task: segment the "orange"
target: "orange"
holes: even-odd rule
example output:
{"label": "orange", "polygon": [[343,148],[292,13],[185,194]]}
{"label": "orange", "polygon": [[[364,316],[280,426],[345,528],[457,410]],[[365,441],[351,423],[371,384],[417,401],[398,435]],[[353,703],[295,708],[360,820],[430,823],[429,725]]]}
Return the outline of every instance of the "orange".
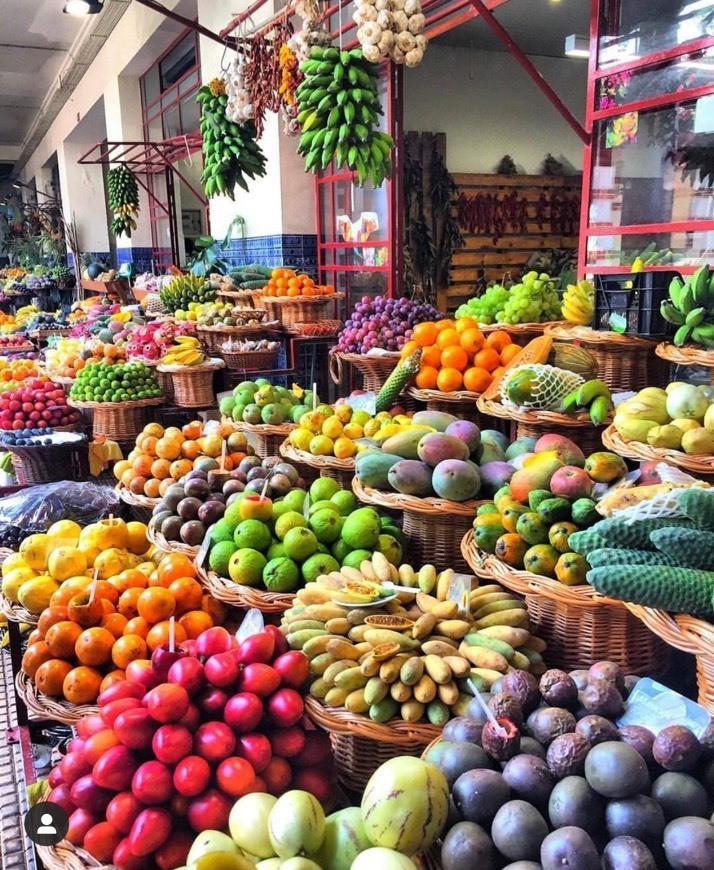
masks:
{"label": "orange", "polygon": [[171,463],[166,459],[157,459],[150,465],[150,475],[158,480],[164,479],[170,475]]}
{"label": "orange", "polygon": [[106,664],[110,659],[115,639],[114,635],[105,628],[97,627],[85,629],[79,636],[75,645],[75,655],[80,663],[94,667]]}
{"label": "orange", "polygon": [[435,325],[438,331],[441,331],[448,328],[455,328],[455,321],[451,319],[447,318],[442,318],[441,320],[437,321]]}
{"label": "orange", "polygon": [[133,587],[128,589],[120,595],[119,601],[117,607],[118,612],[127,618],[127,620],[131,620],[138,615],[137,602],[140,595],[144,590],[137,587]]}
{"label": "orange", "polygon": [[484,347],[485,339],[481,330],[476,327],[472,327],[463,331],[460,336],[460,346],[472,357],[480,350]]}
{"label": "orange", "polygon": [[480,367],[492,372],[499,366],[500,360],[499,351],[498,351],[492,347],[485,347],[476,354],[474,358],[474,362],[475,366]]}
{"label": "orange", "polygon": [[514,344],[508,344],[500,353],[500,361],[503,366],[507,365],[521,350],[521,346]]}
{"label": "orange", "polygon": [[137,600],[137,606],[138,614],[152,624],[166,620],[175,613],[176,603],[174,597],[169,590],[162,587],[154,587],[142,591]]}
{"label": "orange", "polygon": [[121,637],[127,624],[127,620],[126,617],[119,613],[113,613],[105,616],[100,625],[112,634],[116,638]]}
{"label": "orange", "polygon": [[420,361],[422,366],[430,366],[435,368],[439,368],[441,363],[441,350],[435,345],[431,345],[423,349]]}
{"label": "orange", "polygon": [[437,385],[437,380],[439,373],[437,369],[431,366],[423,366],[415,378],[415,384],[418,389],[435,389]]}
{"label": "orange", "polygon": [[159,493],[160,497],[163,497],[169,487],[175,483],[174,479],[170,477],[164,479],[159,482]]}
{"label": "orange", "polygon": [[490,347],[492,347],[500,353],[506,346],[512,343],[510,335],[503,330],[495,330],[488,335],[486,343]]}
{"label": "orange", "polygon": [[142,571],[135,569],[126,569],[119,574],[112,577],[108,582],[115,586],[120,594],[131,588],[138,587],[143,589],[147,587],[148,583],[148,578]]}
{"label": "orange", "polygon": [[133,475],[140,477],[147,477],[151,475],[152,464],[153,462],[152,457],[147,455],[141,455],[135,459],[132,465]]}
{"label": "orange", "polygon": [[505,369],[503,366],[499,366],[491,372],[491,375],[493,380],[497,379],[501,376]]}
{"label": "orange", "polygon": [[453,368],[463,372],[467,368],[469,361],[468,353],[461,347],[448,347],[441,352],[441,364],[443,368]]}
{"label": "orange", "polygon": [[100,686],[100,694],[112,685],[116,683],[125,681],[126,678],[125,671],[117,669],[111,671],[105,675]]}
{"label": "orange", "polygon": [[40,640],[28,646],[22,658],[22,670],[30,679],[34,679],[36,673],[40,666],[54,658],[49,647],[45,641]]}
{"label": "orange", "polygon": [[205,593],[202,598],[201,610],[208,614],[217,625],[223,625],[227,619],[228,611],[228,607],[222,602],[215,599],[209,594]]}
{"label": "orange", "polygon": [[37,627],[40,633],[44,636],[52,626],[58,622],[67,620],[68,616],[66,607],[55,607],[51,606],[44,610],[38,620]]}
{"label": "orange", "polygon": [[149,498],[160,498],[161,481],[159,479],[151,478],[144,483],[143,494]]}
{"label": "orange", "polygon": [[473,318],[469,316],[464,316],[457,318],[455,326],[457,332],[462,333],[467,330],[472,328],[476,328],[478,325],[477,321]]}
{"label": "orange", "polygon": [[147,435],[142,435],[137,440],[137,446],[143,453],[153,457],[155,455],[155,448],[158,440],[155,436]]}
{"label": "orange", "polygon": [[156,455],[160,458],[172,461],[180,457],[181,451],[181,446],[184,438],[180,436],[180,440],[176,438],[170,438],[165,436],[157,441],[156,448]]}
{"label": "orange", "polygon": [[405,343],[402,348],[401,352],[401,356],[403,359],[411,356],[420,345],[414,340],[410,340]]}
{"label": "orange", "polygon": [[[158,646],[168,646],[170,633],[170,624],[167,619],[153,626],[149,632],[146,639],[146,643],[149,649],[152,653]],[[187,639],[186,632],[179,622],[174,623],[174,636],[175,644],[179,644],[183,642]]]}
{"label": "orange", "polygon": [[[127,489],[134,477],[134,470],[130,467],[121,474],[120,481]],[[150,461],[151,457],[145,457]]]}
{"label": "orange", "polygon": [[184,577],[186,578],[179,578],[171,583],[167,590],[174,596],[176,607],[176,614],[180,615],[189,611],[200,609],[203,593],[202,586],[193,578]]}
{"label": "orange", "polygon": [[158,575],[161,580],[168,580],[170,582],[181,577],[196,577],[195,567],[189,557],[180,553],[172,553],[163,557],[159,563],[158,568]]}
{"label": "orange", "polygon": [[199,420],[194,420],[183,426],[182,433],[185,438],[189,440],[195,440],[201,436],[203,432],[203,424]]}
{"label": "orange", "polygon": [[181,446],[181,456],[189,460],[193,460],[197,458],[200,453],[200,448],[198,442],[195,440],[186,440]]}
{"label": "orange", "polygon": [[72,670],[72,665],[68,662],[60,659],[54,658],[40,665],[35,674],[34,682],[38,690],[44,694],[49,696],[58,697],[62,695],[63,684],[66,677]]}
{"label": "orange", "polygon": [[102,617],[113,614],[116,609],[112,602],[105,598],[101,598],[103,599],[98,599],[101,605],[103,612]]}
{"label": "orange", "polygon": [[121,480],[123,474],[128,471],[131,471],[132,467],[132,464],[126,460],[122,460],[114,464],[113,469],[113,473],[117,480]]}
{"label": "orange", "polygon": [[214,622],[209,614],[201,610],[192,610],[183,614],[179,619],[179,623],[186,633],[188,639],[192,639],[196,638],[205,630],[213,626]]}
{"label": "orange", "polygon": [[119,597],[119,591],[114,585],[107,580],[97,580],[93,597],[110,601],[113,605],[117,604]]}
{"label": "orange", "polygon": [[116,640],[111,653],[112,661],[117,668],[121,669],[125,669],[130,662],[139,659],[147,658],[148,654],[148,648],[144,638],[138,635],[127,634]]}
{"label": "orange", "polygon": [[172,479],[176,481],[191,471],[193,467],[193,464],[191,460],[187,458],[182,458],[171,463],[169,472]]}
{"label": "orange", "polygon": [[81,666],[68,671],[63,683],[63,693],[66,700],[74,704],[90,704],[96,701],[103,678],[101,673],[93,667]]}
{"label": "orange", "polygon": [[439,332],[436,341],[436,345],[441,351],[451,346],[459,346],[460,342],[460,337],[458,332],[453,328],[445,328]]}
{"label": "orange", "polygon": [[127,635],[137,635],[145,639],[151,627],[149,623],[144,618],[136,615],[135,617],[127,621],[123,633]]}
{"label": "orange", "polygon": [[423,322],[415,325],[413,329],[412,339],[419,347],[424,347],[435,344],[437,337],[437,330],[436,325],[432,322]]}
{"label": "orange", "polygon": [[82,632],[82,628],[74,622],[68,620],[56,623],[48,630],[45,639],[54,658],[72,659],[75,654],[75,644]]}
{"label": "orange", "polygon": [[27,638],[27,645],[28,647],[35,643],[40,641],[44,641],[44,633],[37,628],[34,628],[30,633]]}
{"label": "orange", "polygon": [[274,281],[282,277],[282,269],[280,268],[274,268],[271,272],[271,281]]}
{"label": "orange", "polygon": [[476,392],[482,392],[490,385],[492,378],[491,374],[485,369],[477,367],[471,367],[465,371],[463,379],[465,389]]}
{"label": "orange", "polygon": [[460,371],[454,368],[442,368],[437,377],[437,388],[443,392],[449,392],[461,389],[463,382],[463,377]]}

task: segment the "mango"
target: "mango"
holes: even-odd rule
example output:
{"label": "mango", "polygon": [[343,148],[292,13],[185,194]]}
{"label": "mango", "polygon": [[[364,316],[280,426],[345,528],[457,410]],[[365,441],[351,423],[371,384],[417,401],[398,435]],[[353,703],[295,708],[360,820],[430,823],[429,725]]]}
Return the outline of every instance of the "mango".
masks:
{"label": "mango", "polygon": [[536,513],[546,525],[551,525],[556,522],[569,521],[571,517],[571,505],[568,499],[552,497],[541,502],[538,507]]}
{"label": "mango", "polygon": [[480,445],[481,437],[479,426],[468,420],[459,420],[449,425],[446,430],[446,434],[456,438],[464,442],[469,449],[470,453],[475,452]]}
{"label": "mango", "polygon": [[548,526],[539,516],[535,511],[529,511],[519,516],[516,525],[516,532],[525,541],[529,544],[534,545],[548,541]]}
{"label": "mango", "polygon": [[371,452],[367,454],[358,454],[355,463],[355,474],[357,478],[364,486],[385,490],[389,490],[388,471],[402,458],[398,455],[394,455],[388,452]]}
{"label": "mango", "polygon": [[515,568],[523,568],[523,559],[529,546],[515,533],[507,533],[499,538],[496,543],[495,554],[499,560]]}
{"label": "mango", "polygon": [[559,459],[554,451],[547,451],[526,459],[523,467],[514,474],[509,483],[512,496],[516,501],[525,504],[531,491],[548,489],[550,479],[556,471],[564,466],[563,462]]}
{"label": "mango", "polygon": [[458,438],[442,433],[437,432],[424,435],[418,443],[417,452],[420,460],[433,468],[444,460],[453,459],[465,461],[470,457],[470,451],[466,444]]}
{"label": "mango", "polygon": [[424,463],[417,460],[400,460],[389,469],[388,476],[389,485],[395,490],[402,493],[422,497],[432,494],[432,469]]}
{"label": "mango", "polygon": [[584,468],[593,481],[600,483],[608,483],[626,475],[628,470],[625,462],[621,457],[614,453],[606,451],[600,451],[589,455],[586,459]]}
{"label": "mango", "polygon": [[422,425],[430,427],[439,432],[444,432],[450,424],[457,422],[459,418],[453,415],[444,412],[424,410],[416,412],[412,419],[412,425],[417,426]]}
{"label": "mango", "polygon": [[391,436],[382,443],[382,450],[386,453],[405,459],[418,459],[418,446],[421,439],[426,435],[434,431],[428,427],[420,426],[411,426],[399,433]]}
{"label": "mango", "polygon": [[438,463],[433,471],[432,480],[432,486],[437,495],[442,498],[457,502],[463,502],[477,497],[481,487],[481,480],[479,472],[476,466],[470,463],[456,459],[448,459]]}
{"label": "mango", "polygon": [[524,556],[523,560],[524,568],[532,573],[548,577],[553,577],[560,553],[554,547],[549,544],[538,544],[528,549]]}
{"label": "mango", "polygon": [[576,585],[583,585],[586,581],[586,576],[588,569],[588,564],[585,558],[580,554],[569,552],[561,555],[556,563],[554,571],[556,578],[562,583],[569,586]]}

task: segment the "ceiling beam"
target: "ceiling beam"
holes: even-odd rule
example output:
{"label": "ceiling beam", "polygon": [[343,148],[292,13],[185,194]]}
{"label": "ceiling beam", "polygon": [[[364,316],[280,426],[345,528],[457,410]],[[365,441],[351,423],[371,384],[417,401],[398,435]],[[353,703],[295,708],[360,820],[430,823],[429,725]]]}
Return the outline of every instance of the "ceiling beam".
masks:
{"label": "ceiling beam", "polygon": [[12,43],[0,42],[0,48],[17,48],[25,50],[56,52],[64,52],[68,51],[69,47],[55,46],[43,46],[22,44]]}
{"label": "ceiling beam", "polygon": [[207,28],[196,21],[186,17],[166,8],[154,0],[135,0],[140,4],[190,29],[211,40],[219,43],[224,46],[235,47],[236,43],[235,39],[227,37],[223,37]]}

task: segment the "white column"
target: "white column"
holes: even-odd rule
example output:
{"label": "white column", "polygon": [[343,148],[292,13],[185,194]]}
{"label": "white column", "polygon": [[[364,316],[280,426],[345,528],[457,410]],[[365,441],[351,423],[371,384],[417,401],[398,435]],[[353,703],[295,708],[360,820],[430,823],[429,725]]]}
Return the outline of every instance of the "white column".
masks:
{"label": "white column", "polygon": [[77,160],[96,143],[92,142],[79,142],[68,139],[62,143],[57,152],[60,181],[61,196],[65,217],[69,220],[74,219],[77,227],[79,245],[82,252],[99,253],[106,257],[110,249],[108,229],[106,222],[106,205],[102,167],[97,164],[80,165]]}

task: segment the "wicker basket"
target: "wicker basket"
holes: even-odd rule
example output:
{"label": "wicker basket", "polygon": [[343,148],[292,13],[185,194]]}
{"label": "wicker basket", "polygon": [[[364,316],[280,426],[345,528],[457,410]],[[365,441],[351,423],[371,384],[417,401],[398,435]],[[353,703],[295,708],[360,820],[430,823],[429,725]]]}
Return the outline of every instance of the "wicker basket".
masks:
{"label": "wicker basket", "polygon": [[148,408],[162,404],[164,398],[151,398],[117,403],[111,402],[87,402],[68,399],[68,405],[77,409],[92,411],[92,432],[94,436],[103,436],[110,440],[122,442],[134,441],[149,420]]}
{"label": "wicker basket", "polygon": [[146,366],[152,369],[158,383],[164,394],[164,402],[168,404],[172,403],[174,398],[173,385],[173,381],[170,374],[157,371],[161,360],[150,360],[138,359]]}
{"label": "wicker basket", "polygon": [[387,492],[364,486],[355,476],[352,482],[352,489],[358,500],[364,504],[381,507],[391,511],[403,511],[403,531],[409,543],[410,561],[416,564],[433,564],[439,572],[451,567],[458,571],[468,571],[469,567],[460,555],[463,536],[471,528],[478,506],[483,502],[471,501],[460,503],[434,497],[421,498],[394,492]]}
{"label": "wicker basket", "polygon": [[201,546],[190,546],[180,541],[169,541],[158,531],[148,523],[147,540],[158,549],[164,553],[169,553],[176,552],[187,556],[192,559],[195,559],[199,552]]}
{"label": "wicker basket", "polygon": [[504,405],[499,401],[481,396],[477,403],[479,410],[486,415],[516,421],[516,437],[521,438],[529,436],[537,438],[544,434],[555,432],[565,435],[579,445],[585,453],[594,452],[601,449],[602,427],[595,427],[586,411],[575,415],[568,415],[553,411],[538,410],[538,411]]}
{"label": "wicker basket", "polygon": [[511,591],[524,597],[534,633],[545,640],[548,646],[547,656],[549,666],[570,670],[587,667],[601,660],[615,661],[627,673],[653,676],[665,670],[668,663],[667,648],[661,639],[635,620],[621,601],[600,595],[590,585],[566,586],[556,580],[513,568],[480,551],[473,542],[473,532],[469,531],[462,540],[461,550],[468,564],[477,564],[488,577]]}
{"label": "wicker basket", "polygon": [[427,723],[409,723],[399,719],[393,719],[386,723],[377,723],[363,715],[351,713],[343,708],[327,708],[313,698],[306,697],[305,704],[307,715],[317,725],[329,733],[338,777],[341,783],[350,790],[362,792],[374,771],[385,761],[401,755],[420,756],[426,746],[439,736],[441,728]]}
{"label": "wicker basket", "polygon": [[36,625],[39,619],[39,614],[33,613],[24,608],[20,604],[12,602],[0,591],[0,613],[9,620],[15,622]]}
{"label": "wicker basket", "polygon": [[88,443],[85,437],[77,434],[72,440],[49,445],[21,446],[3,442],[3,448],[12,455],[12,463],[15,469],[18,483],[29,486],[38,485],[65,480],[86,481],[89,477]]}
{"label": "wicker basket", "polygon": [[193,366],[169,366],[162,364],[158,364],[157,371],[171,375],[173,383],[174,404],[180,407],[191,408],[209,408],[215,404],[215,396],[213,388],[213,376],[215,371],[224,368],[225,364],[222,359],[212,359],[204,363]]}
{"label": "wicker basket", "polygon": [[314,456],[307,452],[299,450],[286,440],[281,444],[279,449],[280,455],[296,466],[299,470],[303,467],[311,468],[317,474],[312,476],[329,477],[336,480],[344,490],[351,487],[354,476],[355,462],[354,458],[346,459],[339,459],[329,456]]}
{"label": "wicker basket", "polygon": [[242,371],[246,372],[253,371],[259,372],[273,370],[278,356],[279,350],[230,351],[223,350],[219,347],[214,349],[220,355],[228,369],[232,371]]}
{"label": "wicker basket", "polygon": [[251,424],[240,421],[233,421],[234,428],[239,432],[243,432],[249,437],[257,455],[262,459],[272,456],[280,455],[280,447],[292,430],[296,428],[297,424],[287,423],[278,425],[264,424]]}
{"label": "wicker basket", "polygon": [[199,582],[214,598],[226,604],[236,607],[257,609],[265,613],[281,613],[291,608],[296,596],[292,593],[274,593],[238,584],[227,578],[222,577],[202,564],[197,564],[196,568]]}
{"label": "wicker basket", "polygon": [[610,425],[602,434],[602,442],[605,447],[623,457],[639,461],[656,460],[661,460],[681,468],[695,476],[714,476],[714,455],[700,455],[690,456],[679,450],[663,448],[656,448],[644,443],[632,441],[626,442],[620,435],[614,425]]}
{"label": "wicker basket", "polygon": [[15,687],[19,696],[24,702],[29,712],[41,719],[58,721],[72,726],[81,719],[89,715],[99,712],[99,707],[95,705],[75,705],[63,700],[59,700],[47,697],[42,694],[24,672],[20,671],[15,676]]}
{"label": "wicker basket", "polygon": [[657,345],[655,349],[657,356],[673,364],[680,365],[691,365],[712,368],[714,368],[714,350],[708,350],[702,347],[694,346],[690,346],[678,347],[668,343],[664,342]]}
{"label": "wicker basket", "polygon": [[331,378],[335,384],[340,384],[343,378],[343,363],[352,366],[362,375],[362,388],[369,392],[378,392],[401,359],[400,353],[388,353],[377,355],[365,355],[333,351],[330,355],[329,369]]}
{"label": "wicker basket", "polygon": [[120,481],[115,487],[122,502],[129,506],[133,515],[136,520],[147,524],[153,515],[153,509],[161,502],[161,498],[151,498],[144,495],[131,493]]}
{"label": "wicker basket", "polygon": [[[222,343],[229,339],[240,339],[265,334],[266,330],[278,330],[281,326],[276,322],[260,322],[255,324],[228,326],[219,325],[213,326],[197,326],[197,336],[211,352],[218,352]],[[262,321],[266,315],[266,311],[254,311],[255,318]]]}
{"label": "wicker basket", "polygon": [[567,341],[581,347],[596,359],[598,366],[598,377],[607,383],[612,392],[638,391],[648,386],[664,386],[668,381],[668,366],[664,365],[655,354],[656,341],[632,335],[623,335],[610,331],[599,331],[577,325],[558,324],[548,328],[545,333],[559,341]]}
{"label": "wicker basket", "polygon": [[479,423],[483,420],[483,415],[479,412],[476,402],[481,393],[465,390],[449,392],[443,392],[438,390],[420,389],[409,387],[406,391],[407,396],[419,402],[425,403],[427,411],[433,411],[449,413],[461,419]]}
{"label": "wicker basket", "polygon": [[483,325],[479,324],[479,329],[486,335],[495,331],[501,331],[506,333],[510,336],[513,343],[523,347],[529,343],[532,339],[544,334],[547,328],[561,323],[557,322],[543,323],[505,324],[500,323],[488,325]]}
{"label": "wicker basket", "polygon": [[35,845],[35,847],[45,870],[118,870],[115,864],[103,864],[95,859],[86,851],[69,843],[65,840],[56,846],[51,847]]}
{"label": "wicker basket", "polygon": [[343,293],[336,293],[331,295],[310,297],[262,297],[261,304],[267,311],[269,319],[279,321],[283,329],[289,330],[295,323],[314,322],[326,319],[325,314],[328,305],[344,297]]}
{"label": "wicker basket", "polygon": [[338,320],[322,320],[318,322],[298,322],[291,325],[287,328],[287,332],[291,334],[306,337],[332,337],[337,335],[342,326],[342,321]]}

